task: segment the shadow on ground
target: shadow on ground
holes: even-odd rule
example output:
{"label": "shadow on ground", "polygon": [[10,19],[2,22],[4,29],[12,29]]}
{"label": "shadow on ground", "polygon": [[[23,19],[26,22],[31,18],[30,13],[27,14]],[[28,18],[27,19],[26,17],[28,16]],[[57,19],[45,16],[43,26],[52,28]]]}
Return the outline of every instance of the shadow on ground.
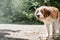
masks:
{"label": "shadow on ground", "polygon": [[55,39],[56,40],[60,40],[60,36]]}
{"label": "shadow on ground", "polygon": [[7,33],[8,31],[13,32],[19,32],[20,30],[13,31],[15,30],[13,30],[3,29],[1,30],[0,31],[0,40],[27,40],[29,39],[17,38],[13,38],[3,37],[6,35],[10,35],[10,33]]}

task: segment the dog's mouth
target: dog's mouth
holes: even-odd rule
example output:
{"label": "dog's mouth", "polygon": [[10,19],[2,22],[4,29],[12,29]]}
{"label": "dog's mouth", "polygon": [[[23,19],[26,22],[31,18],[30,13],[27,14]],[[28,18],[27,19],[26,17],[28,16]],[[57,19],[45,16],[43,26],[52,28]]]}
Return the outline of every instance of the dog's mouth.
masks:
{"label": "dog's mouth", "polygon": [[38,20],[44,20],[44,17],[37,17]]}
{"label": "dog's mouth", "polygon": [[37,15],[38,19],[40,16],[41,15]]}
{"label": "dog's mouth", "polygon": [[37,18],[40,18],[40,15],[37,15]]}
{"label": "dog's mouth", "polygon": [[38,19],[44,19],[44,17],[39,15],[36,15]]}

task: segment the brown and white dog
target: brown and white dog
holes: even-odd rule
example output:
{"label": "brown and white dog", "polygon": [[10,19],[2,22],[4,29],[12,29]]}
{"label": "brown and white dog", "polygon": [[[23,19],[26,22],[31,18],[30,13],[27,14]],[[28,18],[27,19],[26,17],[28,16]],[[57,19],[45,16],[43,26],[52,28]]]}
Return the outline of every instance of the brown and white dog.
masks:
{"label": "brown and white dog", "polygon": [[56,7],[46,6],[42,6],[38,8],[37,8],[35,12],[35,16],[38,20],[43,21],[47,28],[48,33],[48,37],[51,38],[53,37],[53,34],[55,38],[59,36],[57,35],[60,35],[59,33],[60,21],[60,15],[59,11]]}

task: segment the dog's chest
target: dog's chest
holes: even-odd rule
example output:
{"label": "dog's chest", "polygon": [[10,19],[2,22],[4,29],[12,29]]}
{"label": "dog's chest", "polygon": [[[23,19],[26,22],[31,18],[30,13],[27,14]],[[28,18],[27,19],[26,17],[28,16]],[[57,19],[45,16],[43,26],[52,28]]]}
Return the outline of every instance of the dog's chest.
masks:
{"label": "dog's chest", "polygon": [[47,17],[44,21],[44,23],[50,24],[54,22],[54,19],[50,18],[52,17]]}

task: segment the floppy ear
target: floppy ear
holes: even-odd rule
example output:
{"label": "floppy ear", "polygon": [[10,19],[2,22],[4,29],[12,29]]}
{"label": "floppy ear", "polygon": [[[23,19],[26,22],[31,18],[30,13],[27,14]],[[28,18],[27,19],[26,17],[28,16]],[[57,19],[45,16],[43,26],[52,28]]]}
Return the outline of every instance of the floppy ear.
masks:
{"label": "floppy ear", "polygon": [[37,9],[36,7],[35,10],[34,16],[36,16],[38,10]]}
{"label": "floppy ear", "polygon": [[50,10],[48,10],[44,8],[43,10],[44,12],[44,16],[45,18],[49,16],[50,14]]}
{"label": "floppy ear", "polygon": [[38,8],[34,7],[35,11],[36,11],[36,9]]}

